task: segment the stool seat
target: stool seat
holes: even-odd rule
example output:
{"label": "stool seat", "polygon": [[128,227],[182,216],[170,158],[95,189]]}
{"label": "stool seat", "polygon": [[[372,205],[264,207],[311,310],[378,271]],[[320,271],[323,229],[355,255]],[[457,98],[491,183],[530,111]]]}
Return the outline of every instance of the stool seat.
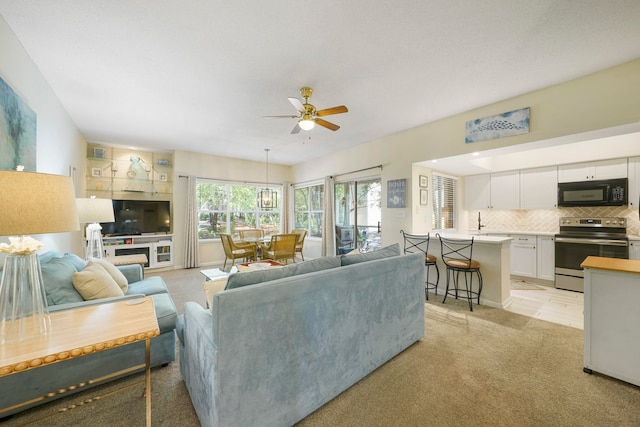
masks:
{"label": "stool seat", "polygon": [[427,254],[425,258],[425,262],[428,263],[433,263],[437,262],[437,258],[434,256],[430,254]]}
{"label": "stool seat", "polygon": [[449,260],[445,261],[445,264],[450,267],[454,268],[467,269],[478,269],[480,268],[480,264],[478,261],[472,260],[471,261],[458,259],[453,259],[455,260]]}

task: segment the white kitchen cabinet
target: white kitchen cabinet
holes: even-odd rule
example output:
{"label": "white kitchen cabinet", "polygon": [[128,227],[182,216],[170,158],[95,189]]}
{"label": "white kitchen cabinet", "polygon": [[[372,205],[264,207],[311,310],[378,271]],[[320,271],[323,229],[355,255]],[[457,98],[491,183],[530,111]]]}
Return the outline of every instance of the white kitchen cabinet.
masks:
{"label": "white kitchen cabinet", "polygon": [[537,254],[536,250],[537,244],[537,240],[536,236],[530,235],[514,235],[511,244],[511,274],[514,275],[535,278],[537,273]]}
{"label": "white kitchen cabinet", "polygon": [[520,209],[520,176],[519,171],[509,171],[507,172],[494,173],[490,174],[490,205],[492,209],[500,209],[504,210],[515,209]]}
{"label": "white kitchen cabinet", "polygon": [[465,190],[465,209],[470,210],[482,210],[490,208],[490,174],[483,174],[479,175],[466,176],[464,180]]}
{"label": "white kitchen cabinet", "polygon": [[640,201],[640,157],[632,157],[628,159],[628,204],[629,208],[634,209],[638,209]]}
{"label": "white kitchen cabinet", "polygon": [[499,209],[519,209],[520,202],[519,171],[510,171],[500,173],[476,175],[465,177],[465,209],[470,210]]}
{"label": "white kitchen cabinet", "polygon": [[539,279],[553,281],[555,280],[555,241],[554,236],[539,236],[537,238],[537,273],[536,277]]}
{"label": "white kitchen cabinet", "polygon": [[557,166],[520,170],[520,209],[547,209],[557,207]]}
{"label": "white kitchen cabinet", "polygon": [[630,240],[629,243],[629,259],[634,260],[640,260],[640,240]]}
{"label": "white kitchen cabinet", "polygon": [[627,158],[621,159],[614,159],[590,162],[582,163],[578,163],[558,166],[558,182],[571,182],[608,179],[623,178],[627,178]]}

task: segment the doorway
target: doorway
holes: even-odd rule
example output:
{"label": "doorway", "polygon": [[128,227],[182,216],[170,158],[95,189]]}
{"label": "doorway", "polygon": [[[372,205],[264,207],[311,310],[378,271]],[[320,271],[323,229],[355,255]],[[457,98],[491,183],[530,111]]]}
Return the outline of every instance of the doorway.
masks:
{"label": "doorway", "polygon": [[335,184],[335,204],[336,254],[345,254],[357,249],[361,252],[374,251],[380,249],[381,219],[381,179],[379,177],[366,179],[340,182]]}

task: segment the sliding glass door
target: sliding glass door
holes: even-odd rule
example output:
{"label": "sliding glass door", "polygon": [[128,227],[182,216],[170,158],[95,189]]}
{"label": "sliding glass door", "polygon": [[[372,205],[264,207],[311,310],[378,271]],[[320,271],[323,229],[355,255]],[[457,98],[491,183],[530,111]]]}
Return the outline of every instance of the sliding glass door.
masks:
{"label": "sliding glass door", "polygon": [[336,235],[336,249],[338,255],[350,252],[357,248],[361,252],[376,250],[380,248],[381,206],[381,186],[380,177],[371,179],[341,182],[335,184],[335,213]]}

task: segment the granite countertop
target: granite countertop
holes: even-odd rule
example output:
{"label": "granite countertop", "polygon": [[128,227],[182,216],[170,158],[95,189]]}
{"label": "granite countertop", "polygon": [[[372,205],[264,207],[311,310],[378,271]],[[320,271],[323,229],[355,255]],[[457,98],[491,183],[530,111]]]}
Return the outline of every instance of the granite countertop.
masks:
{"label": "granite countertop", "polygon": [[469,239],[474,238],[474,243],[479,243],[500,244],[511,241],[512,239],[511,237],[497,236],[490,236],[483,234],[475,234],[453,233],[449,233],[445,232],[443,233],[439,233],[442,237],[456,239]]}
{"label": "granite countertop", "polygon": [[[481,231],[473,230],[466,230],[469,234],[478,236],[483,235],[492,235],[496,234],[509,235],[525,235],[548,236],[555,236],[556,232],[531,231],[513,230],[486,229],[485,229]],[[640,236],[638,236],[639,241],[640,240]]]}

